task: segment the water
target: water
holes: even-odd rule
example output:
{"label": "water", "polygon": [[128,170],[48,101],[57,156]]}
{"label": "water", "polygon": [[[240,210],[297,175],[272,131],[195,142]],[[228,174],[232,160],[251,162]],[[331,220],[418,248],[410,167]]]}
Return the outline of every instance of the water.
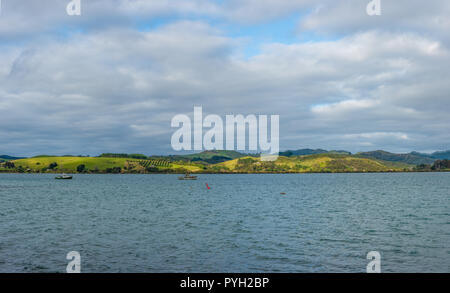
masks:
{"label": "water", "polygon": [[[386,272],[450,272],[450,173],[404,173],[400,174],[310,174],[244,175],[200,175],[198,181],[178,181],[176,175],[75,175],[74,180],[53,180],[54,175],[24,174],[0,174],[0,272],[65,272],[67,264],[66,255],[69,251],[80,251],[82,272],[365,272],[368,261],[365,257],[369,251],[375,250],[381,253],[381,271]],[[211,186],[212,190],[206,190],[205,181]]]}

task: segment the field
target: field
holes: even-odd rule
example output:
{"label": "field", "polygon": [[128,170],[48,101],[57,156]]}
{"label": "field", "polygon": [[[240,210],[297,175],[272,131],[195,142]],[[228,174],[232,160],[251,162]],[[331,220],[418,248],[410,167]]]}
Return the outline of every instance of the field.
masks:
{"label": "field", "polygon": [[[200,167],[192,165],[180,163],[160,163],[154,160],[140,160],[125,158],[92,157],[46,157],[36,157],[25,159],[15,160],[13,162],[17,168],[21,166],[25,170],[30,170],[33,172],[63,172],[70,173],[77,172],[77,166],[84,165],[86,171],[95,172],[106,172],[108,169],[121,168],[121,172],[124,170],[132,171],[133,167],[141,166],[136,171],[143,171],[146,167],[151,166],[160,170],[169,169],[175,171],[183,169],[193,172],[199,171]],[[50,170],[49,166],[53,163],[57,163],[57,166]]]}
{"label": "field", "polygon": [[26,172],[77,173],[190,173],[315,173],[371,172],[386,172],[411,171],[414,166],[402,163],[385,161],[351,155],[329,153],[310,155],[285,157],[281,156],[274,162],[262,162],[259,157],[246,156],[219,163],[212,163],[193,161],[175,161],[171,158],[163,157],[158,158],[140,159],[113,157],[75,157],[67,156],[61,157],[43,156],[10,161],[16,166],[7,170],[5,166],[0,166],[0,171],[5,172],[11,171]]}

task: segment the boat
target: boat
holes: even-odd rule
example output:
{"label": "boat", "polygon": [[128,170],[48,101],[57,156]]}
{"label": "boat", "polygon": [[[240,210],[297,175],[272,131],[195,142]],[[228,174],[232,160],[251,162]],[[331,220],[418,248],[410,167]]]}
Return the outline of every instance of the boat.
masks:
{"label": "boat", "polygon": [[188,174],[185,174],[185,176],[181,176],[177,178],[180,180],[197,180],[197,176],[193,176]]}
{"label": "boat", "polygon": [[72,179],[73,177],[69,175],[63,174],[62,175],[55,177],[55,179],[59,179],[64,180]]}

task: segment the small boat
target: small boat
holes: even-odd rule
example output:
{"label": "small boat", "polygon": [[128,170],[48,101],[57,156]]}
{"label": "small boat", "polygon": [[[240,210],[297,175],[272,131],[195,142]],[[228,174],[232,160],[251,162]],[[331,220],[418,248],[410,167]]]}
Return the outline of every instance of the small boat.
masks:
{"label": "small boat", "polygon": [[59,179],[64,180],[72,179],[73,177],[69,175],[63,174],[62,175],[55,177],[55,179]]}
{"label": "small boat", "polygon": [[197,180],[197,176],[193,176],[188,174],[185,174],[185,176],[181,176],[177,178],[180,180]]}

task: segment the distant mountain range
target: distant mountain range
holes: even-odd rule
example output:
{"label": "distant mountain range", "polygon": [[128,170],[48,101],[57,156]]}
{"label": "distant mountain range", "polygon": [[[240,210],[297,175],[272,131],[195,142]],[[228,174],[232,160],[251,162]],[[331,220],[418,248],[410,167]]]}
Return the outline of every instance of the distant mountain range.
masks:
{"label": "distant mountain range", "polygon": [[431,154],[427,154],[415,152],[411,152],[411,154],[417,155],[425,157],[429,157],[433,159],[442,159],[440,160],[446,159],[450,159],[450,150],[448,151],[441,151],[435,152]]}
{"label": "distant mountain range", "polygon": [[6,161],[13,160],[22,159],[25,157],[16,157],[5,155],[0,155],[0,161]]}
{"label": "distant mountain range", "polygon": [[342,150],[335,150],[329,151],[321,149],[300,149],[298,150],[289,150],[284,152],[280,152],[279,155],[288,157],[295,156],[311,155],[316,154],[340,154],[351,155],[351,152],[346,151]]}
{"label": "distant mountain range", "polygon": [[[450,151],[445,151],[435,152],[431,154],[426,154],[417,152],[413,152],[404,154],[400,154],[392,153],[386,151],[380,150],[375,151],[365,152],[356,153],[355,156],[366,158],[370,158],[375,159],[386,161],[402,163],[413,165],[428,164],[433,164],[437,160],[450,159]],[[329,151],[321,149],[301,149],[297,150],[291,150],[279,153],[281,154],[279,155],[288,157],[295,156],[299,156],[317,154],[342,154],[351,155],[351,152],[343,150],[335,150]]]}
{"label": "distant mountain range", "polygon": [[194,162],[202,162],[210,164],[215,164],[247,156],[250,155],[242,153],[236,151],[216,150],[211,151],[205,151],[200,153],[184,155],[179,155],[169,156],[170,159],[174,160],[178,160]]}
{"label": "distant mountain range", "polygon": [[[176,173],[180,174],[195,173],[338,173],[361,172],[405,172],[414,170],[414,166],[394,162],[390,162],[342,154],[317,154],[301,156],[293,156],[289,157],[281,156],[275,161],[268,162],[262,161],[260,157],[255,155],[236,158],[217,163],[205,163],[211,160],[218,160],[218,157],[224,158],[228,155],[240,157],[239,153],[208,152],[195,155],[187,155],[193,159],[189,161],[179,160],[180,156],[176,158],[165,157],[153,158],[147,157],[146,159],[132,158],[126,154],[121,155],[126,157],[117,157],[118,154],[108,154],[97,157],[70,157],[64,156],[60,157],[42,156],[0,163],[0,173],[118,173],[139,174],[162,173]],[[438,170],[447,169],[447,164]],[[430,166],[426,171],[432,171]]]}
{"label": "distant mountain range", "polygon": [[396,162],[400,162],[413,165],[428,164],[432,164],[436,159],[428,155],[416,153],[398,154],[388,152],[380,150],[375,151],[367,152],[362,152],[355,155],[367,158],[373,158],[386,161]]}
{"label": "distant mountain range", "polygon": [[444,160],[450,158],[450,151],[430,154],[413,153],[403,154],[396,154],[380,150],[369,152],[362,152],[355,154],[345,151],[328,151],[320,149],[302,149],[282,152],[280,157],[275,161],[270,162],[262,161],[259,154],[245,154],[234,151],[206,151],[194,154],[166,156],[148,156],[140,154],[106,153],[96,157],[78,156],[49,156],[43,155],[30,158],[12,160],[13,156],[0,156],[0,172],[35,173],[129,173],[133,174],[162,173],[281,173],[336,173],[359,172],[417,172],[450,171],[450,160]]}
{"label": "distant mountain range", "polygon": [[[353,155],[356,157],[374,159],[391,162],[400,163],[411,165],[432,164],[437,160],[450,159],[450,151],[441,151],[430,154],[415,152],[400,154],[392,153],[381,150],[376,151],[362,152]],[[169,156],[173,159],[195,162],[203,162],[209,164],[215,164],[248,156],[257,156],[257,154],[250,155],[234,151],[227,151],[224,150],[220,151],[205,151],[200,153],[187,155]],[[300,156],[304,156],[324,154],[352,155],[352,153],[345,150],[332,150],[330,151],[322,149],[314,149],[304,148],[306,149],[290,150],[284,151],[279,153],[280,156],[289,157]]]}
{"label": "distant mountain range", "polygon": [[[354,154],[348,151],[342,150],[334,150],[314,149],[304,148],[306,149],[290,150],[279,152],[280,156],[287,157],[305,156],[325,154],[332,155],[345,155],[354,157],[380,160],[390,162],[412,165],[417,165],[426,164],[431,165],[437,160],[450,159],[450,151],[440,151],[429,154],[415,152],[400,154],[393,153],[381,150],[365,152],[361,152]],[[125,157],[139,159],[167,159],[171,161],[180,161],[207,164],[216,164],[233,160],[245,157],[256,157],[260,154],[246,154],[235,151],[217,150],[213,150],[193,154],[181,155],[159,156],[154,156],[148,157],[144,155],[110,154],[103,154],[99,157]],[[5,155],[0,155],[0,161],[6,161],[22,159],[24,158]]]}
{"label": "distant mountain range", "polygon": [[450,159],[450,151],[439,152],[435,152],[431,154],[426,154],[417,152],[413,152],[405,154],[397,154],[386,152],[387,151],[377,150],[379,151],[366,152],[362,152],[357,154],[357,155],[368,158],[374,158],[386,161],[399,162],[415,165],[428,164],[433,164],[437,160]]}

